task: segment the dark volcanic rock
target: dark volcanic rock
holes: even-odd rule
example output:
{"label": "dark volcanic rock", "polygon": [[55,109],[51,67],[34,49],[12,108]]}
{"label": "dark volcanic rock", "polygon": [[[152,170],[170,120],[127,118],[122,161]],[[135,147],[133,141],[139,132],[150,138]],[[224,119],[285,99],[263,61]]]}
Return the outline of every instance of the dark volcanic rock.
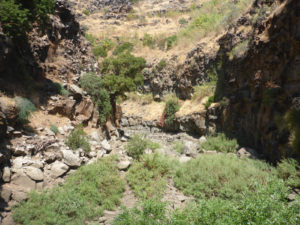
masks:
{"label": "dark volcanic rock", "polygon": [[[223,115],[223,128],[227,133],[238,137],[241,144],[255,148],[260,150],[269,160],[274,161],[283,156],[300,156],[299,145],[292,148],[289,144],[291,139],[298,138],[291,127],[299,126],[299,122],[287,127],[286,115],[291,111],[293,104],[296,111],[300,115],[300,112],[295,105],[300,96],[300,2],[297,0],[289,0],[283,2],[281,7],[278,7],[274,14],[265,19],[258,19],[254,25],[251,34],[245,35],[239,31],[239,27],[252,25],[249,18],[245,17],[239,20],[237,25],[230,30],[219,42],[221,47],[218,56],[223,65],[220,75],[217,93],[217,97],[220,99],[224,97],[228,98],[230,102]],[[230,58],[228,53],[232,53],[233,47],[239,53]],[[260,1],[260,4],[267,4],[268,1]],[[247,46],[246,51],[240,46]]]}

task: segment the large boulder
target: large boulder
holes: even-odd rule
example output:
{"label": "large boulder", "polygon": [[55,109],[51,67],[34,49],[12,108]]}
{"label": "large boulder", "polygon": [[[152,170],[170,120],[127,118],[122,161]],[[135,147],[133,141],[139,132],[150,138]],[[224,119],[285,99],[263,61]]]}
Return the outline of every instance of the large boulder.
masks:
{"label": "large boulder", "polygon": [[89,98],[83,98],[81,102],[76,107],[75,112],[76,120],[81,123],[87,122],[88,121],[92,118],[94,110],[94,105],[91,99]]}
{"label": "large boulder", "polygon": [[24,170],[25,172],[32,180],[37,181],[42,181],[44,179],[44,175],[42,171],[39,169],[35,167],[31,166],[27,167],[25,167]]}
{"label": "large boulder", "polygon": [[79,167],[81,164],[81,160],[78,155],[74,154],[71,150],[62,150],[63,158],[65,164],[71,167]]}
{"label": "large boulder", "polygon": [[123,160],[125,161],[121,161],[117,164],[119,165],[117,165],[119,170],[124,170],[125,171],[130,167],[131,163],[129,160]]}
{"label": "large boulder", "polygon": [[69,168],[65,163],[58,161],[56,161],[52,164],[50,172],[51,173],[51,177],[53,178],[57,178],[65,174],[69,169]]}
{"label": "large boulder", "polygon": [[21,171],[19,171],[13,175],[11,181],[12,184],[22,187],[23,190],[26,191],[30,191],[35,189],[35,182],[31,179],[24,173]]}
{"label": "large boulder", "polygon": [[9,167],[4,167],[3,171],[2,178],[4,182],[10,182],[11,178],[11,171]]}
{"label": "large boulder", "polygon": [[186,141],[184,144],[182,151],[182,153],[186,155],[186,156],[195,157],[197,156],[198,152],[199,145],[198,144],[191,141]]}
{"label": "large boulder", "polygon": [[71,119],[73,118],[73,114],[75,105],[76,105],[76,101],[73,99],[69,98],[65,98],[58,101],[49,108],[48,112],[51,114],[57,114],[57,113],[67,117]]}
{"label": "large boulder", "polygon": [[0,111],[3,112],[7,120],[11,123],[17,119],[18,115],[18,110],[16,106],[16,104],[14,100],[10,98],[2,96],[1,98],[0,96]]}

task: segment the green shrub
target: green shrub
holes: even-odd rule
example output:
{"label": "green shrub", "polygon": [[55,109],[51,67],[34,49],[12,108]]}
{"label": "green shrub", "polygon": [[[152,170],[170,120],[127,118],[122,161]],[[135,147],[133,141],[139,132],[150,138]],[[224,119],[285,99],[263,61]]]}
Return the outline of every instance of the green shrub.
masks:
{"label": "green shrub", "polygon": [[19,97],[16,97],[15,99],[17,110],[18,108],[18,121],[23,124],[25,124],[29,122],[28,120],[30,116],[30,114],[36,110],[36,108],[34,104],[28,99]]}
{"label": "green shrub", "polygon": [[205,107],[208,109],[215,100],[215,96],[210,96],[205,104]]}
{"label": "green shrub", "polygon": [[30,31],[32,22],[36,22],[40,25],[43,26],[49,18],[48,15],[54,12],[55,2],[57,1],[51,0],[41,0],[19,1],[21,2],[12,0],[2,0],[0,3],[0,19],[1,25],[5,34],[14,39],[26,36],[26,32]]}
{"label": "green shrub", "polygon": [[158,70],[160,71],[165,68],[167,64],[165,59],[164,59],[160,60],[160,61],[157,66]]}
{"label": "green shrub", "polygon": [[104,87],[104,83],[101,77],[93,73],[89,73],[82,76],[80,80],[80,84],[83,89],[87,91],[89,95],[91,95],[92,98],[98,109],[99,113],[99,120],[100,124],[104,124],[106,121],[108,116],[110,115],[112,108],[110,101],[110,97],[108,92],[107,91]]}
{"label": "green shrub", "polygon": [[142,203],[141,207],[136,207],[133,209],[127,210],[129,209],[125,209],[123,213],[116,217],[113,222],[113,225],[149,225],[168,224],[167,222],[166,211],[166,203],[156,200],[149,199]]}
{"label": "green shrub", "polygon": [[174,166],[172,161],[165,157],[157,154],[152,154],[148,155],[144,155],[140,161],[135,161],[133,165],[130,168],[126,177],[127,180],[135,195],[136,196],[142,199],[160,198],[163,194],[166,187],[167,181],[167,177],[172,176],[173,166]]}
{"label": "green shrub", "polygon": [[88,9],[84,9],[86,10],[83,10],[83,12],[86,16],[90,16],[91,14],[91,13]]}
{"label": "green shrub", "polygon": [[64,88],[62,84],[58,83],[53,83],[55,91],[56,92],[60,94],[60,95],[67,96],[69,95],[69,91]]}
{"label": "green shrub", "polygon": [[176,43],[178,38],[177,39],[177,35],[173,35],[169,37],[168,37],[166,41],[167,41],[167,50],[171,49],[175,43]]}
{"label": "green shrub", "polygon": [[58,133],[58,129],[57,126],[56,126],[52,124],[50,127],[50,130],[56,135]]}
{"label": "green shrub", "polygon": [[124,97],[126,92],[131,92],[136,90],[138,86],[143,84],[144,80],[142,71],[146,65],[146,60],[141,57],[136,57],[131,54],[127,51],[127,52],[120,54],[115,57],[111,57],[107,58],[102,62],[101,67],[101,72],[104,76],[104,83],[107,90],[109,90],[110,95],[111,99],[113,112],[113,116],[115,116],[116,110],[116,100],[119,96]]}
{"label": "green shrub", "polygon": [[198,85],[193,87],[194,91],[192,99],[192,101],[200,101],[205,97],[213,95],[215,91],[216,87],[216,83],[214,82],[210,82],[202,85]]}
{"label": "green shrub", "polygon": [[126,209],[114,220],[113,225],[119,225],[123,224],[130,225],[151,225],[162,224],[175,225],[198,224],[216,224],[221,225],[244,224],[260,224],[264,225],[275,224],[299,224],[300,218],[299,214],[300,206],[300,201],[298,199],[292,203],[287,203],[285,197],[287,193],[287,189],[280,180],[271,182],[268,186],[265,186],[256,184],[255,187],[257,194],[251,194],[238,201],[236,201],[229,199],[225,200],[220,198],[204,199],[199,200],[195,203],[189,203],[185,208],[176,210],[172,212],[168,212],[166,209],[167,204],[158,200],[148,200],[142,203],[141,206],[129,210]]}
{"label": "green shrub", "polygon": [[299,212],[300,208],[300,203],[299,199],[289,205],[286,200],[286,196],[288,191],[280,180],[270,182],[268,186],[257,184],[253,186],[257,193],[246,195],[240,200],[236,201],[229,199],[223,200],[225,199],[216,198],[199,200],[196,204],[191,204],[181,211],[177,210],[171,215],[171,220],[168,224],[176,225],[191,224],[220,224],[224,225],[239,224],[260,224],[264,225],[273,224],[298,224],[300,220]]}
{"label": "green shrub", "polygon": [[55,13],[54,12],[56,1],[57,0],[36,0],[34,1],[33,1],[35,5],[35,13],[37,18],[40,25],[44,25],[49,18],[49,14]]}
{"label": "green shrub", "polygon": [[218,152],[222,152],[226,153],[231,152],[235,152],[238,146],[237,142],[235,139],[231,139],[227,138],[225,134],[221,133],[219,133],[213,136],[209,136],[207,139],[207,141],[201,144],[201,147],[206,150],[214,150]]}
{"label": "green shrub", "polygon": [[180,154],[184,153],[183,152],[184,145],[182,141],[177,141],[173,142],[173,147],[177,153],[178,152]]}
{"label": "green shrub", "polygon": [[179,21],[179,24],[182,26],[184,26],[188,24],[188,22],[185,18],[181,18]]}
{"label": "green shrub", "polygon": [[197,198],[212,197],[220,197],[226,199],[240,199],[247,195],[256,191],[253,185],[254,183],[268,185],[270,178],[275,179],[276,178],[274,170],[270,166],[263,162],[247,159],[240,159],[235,156],[227,155],[200,155],[197,159],[189,161],[179,168],[174,179],[175,186],[182,190],[185,195],[192,195]]}
{"label": "green shrub", "polygon": [[67,137],[66,142],[67,146],[74,150],[79,149],[77,148],[81,148],[85,151],[88,152],[91,150],[87,135],[84,131],[82,127],[82,125],[79,126],[71,132],[69,136]]}
{"label": "green shrub", "polygon": [[106,51],[109,51],[113,49],[115,45],[115,43],[110,39],[105,39],[101,41],[101,45],[103,46]]}
{"label": "green shrub", "polygon": [[282,160],[277,166],[277,172],[279,177],[285,181],[287,185],[294,187],[300,187],[300,166],[298,162],[296,160],[292,159],[284,159],[286,160]]}
{"label": "green shrub", "polygon": [[167,101],[165,108],[166,117],[165,120],[165,124],[170,127],[173,126],[175,118],[175,114],[178,110],[179,112],[180,107],[178,101],[179,100],[175,100],[171,99],[172,100]]}
{"label": "green shrub", "polygon": [[128,155],[135,159],[137,159],[139,160],[141,156],[142,156],[147,148],[154,150],[160,148],[160,145],[147,139],[143,136],[138,135],[134,135],[129,141],[127,145],[126,144],[126,148]]}
{"label": "green shrub", "polygon": [[151,35],[147,34],[144,34],[143,41],[143,45],[145,46],[149,46],[147,47],[153,48],[155,44],[155,40],[154,39]]}
{"label": "green shrub", "polygon": [[93,54],[98,58],[99,56],[103,58],[107,57],[107,52],[105,48],[101,45],[98,45],[94,47],[93,50]]}
{"label": "green shrub", "polygon": [[113,52],[113,55],[118,55],[125,52],[130,52],[132,51],[134,46],[133,45],[133,44],[129,42],[125,42],[117,46]]}
{"label": "green shrub", "polygon": [[88,41],[93,45],[95,44],[96,40],[96,38],[91,34],[87,34],[86,32],[85,36]]}
{"label": "green shrub", "polygon": [[29,31],[31,25],[29,20],[29,16],[30,14],[28,9],[23,9],[21,4],[17,4],[14,0],[2,0],[0,3],[0,18],[1,26],[3,30],[3,32],[12,38],[21,36],[25,35],[26,32]]}
{"label": "green shrub", "polygon": [[18,224],[39,225],[43,224],[56,225],[62,225],[66,224],[71,225],[83,224],[87,221],[103,215],[103,210],[113,210],[120,202],[125,185],[118,172],[116,160],[111,157],[102,159],[95,163],[80,168],[74,173],[68,176],[67,180],[63,185],[41,193],[40,194],[33,192],[27,202],[22,202],[13,209],[13,218]]}

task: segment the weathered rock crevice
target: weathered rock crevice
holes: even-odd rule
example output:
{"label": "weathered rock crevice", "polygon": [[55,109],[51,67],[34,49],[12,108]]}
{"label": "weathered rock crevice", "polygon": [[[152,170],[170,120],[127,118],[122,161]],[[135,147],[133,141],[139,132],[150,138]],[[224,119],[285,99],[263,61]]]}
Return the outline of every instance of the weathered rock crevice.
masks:
{"label": "weathered rock crevice", "polygon": [[[217,92],[217,98],[227,97],[230,101],[229,105],[223,110],[223,118],[219,121],[222,125],[222,129],[230,135],[237,137],[242,144],[252,147],[261,151],[269,160],[274,161],[286,156],[299,156],[299,146],[293,149],[289,144],[291,139],[300,137],[292,137],[293,133],[287,126],[286,116],[300,95],[300,63],[299,59],[300,45],[300,2],[295,0],[283,1],[275,11],[264,20],[258,22],[251,28],[252,32],[244,34],[240,31],[239,27],[250,27],[249,15],[241,18],[236,26],[229,30],[227,34],[219,40],[220,45],[220,49],[218,53],[218,58],[222,60],[222,67]],[[228,54],[234,50],[240,50],[240,55],[237,55],[232,58]],[[239,48],[246,40],[248,44],[245,50]],[[260,4],[267,4],[269,1],[256,1]]]}

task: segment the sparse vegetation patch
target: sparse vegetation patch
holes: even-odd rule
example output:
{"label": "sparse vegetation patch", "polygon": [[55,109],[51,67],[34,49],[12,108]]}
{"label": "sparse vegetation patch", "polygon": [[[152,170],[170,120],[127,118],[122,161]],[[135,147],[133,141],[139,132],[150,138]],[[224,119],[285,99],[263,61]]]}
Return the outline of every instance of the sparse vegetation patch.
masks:
{"label": "sparse vegetation patch", "polygon": [[136,161],[130,168],[128,173],[126,177],[135,195],[141,199],[157,199],[161,197],[166,187],[167,181],[167,177],[171,176],[174,167],[174,163],[165,157],[161,155],[155,154],[149,155],[144,155],[140,161]]}
{"label": "sparse vegetation patch", "polygon": [[115,158],[108,158],[102,159],[95,163],[90,165],[84,166],[79,169],[67,178],[66,183],[61,186],[39,193],[33,192],[27,202],[23,202],[13,209],[13,217],[15,222],[21,224],[42,225],[40,224],[63,225],[67,224],[72,225],[83,224],[87,221],[103,215],[103,210],[113,210],[120,202],[125,185],[118,172]]}
{"label": "sparse vegetation patch", "polygon": [[214,135],[208,137],[206,142],[202,143],[201,146],[204,150],[208,150],[227,153],[230,152],[235,152],[237,149],[238,145],[236,140],[234,139],[227,138],[225,134],[223,133],[218,133]]}
{"label": "sparse vegetation patch", "polygon": [[91,149],[90,145],[88,141],[88,137],[86,133],[84,131],[82,127],[82,125],[79,126],[71,132],[71,134],[67,137],[66,141],[67,147],[68,145],[71,149],[76,150],[79,148],[82,148],[84,151],[89,152]]}
{"label": "sparse vegetation patch", "polygon": [[26,124],[30,121],[28,120],[32,112],[34,112],[36,109],[35,105],[28,99],[20,97],[16,97],[15,99],[17,110],[18,108],[18,121],[23,124]]}

